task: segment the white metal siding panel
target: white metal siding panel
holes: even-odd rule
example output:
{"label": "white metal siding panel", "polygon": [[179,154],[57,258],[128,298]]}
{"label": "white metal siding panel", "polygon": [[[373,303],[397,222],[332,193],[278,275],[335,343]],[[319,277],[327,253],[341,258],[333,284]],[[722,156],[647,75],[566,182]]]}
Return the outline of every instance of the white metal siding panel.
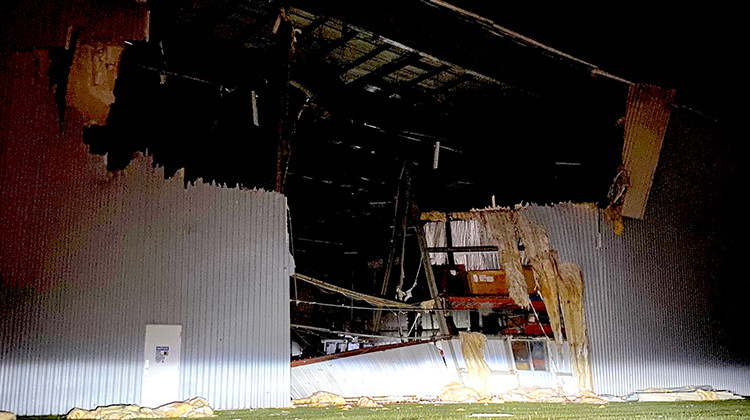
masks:
{"label": "white metal siding panel", "polygon": [[292,398],[306,398],[317,391],[328,391],[345,397],[374,396],[436,396],[442,387],[456,380],[455,371],[447,367],[436,344],[427,343],[346,357],[295,367],[291,369],[292,381]]}
{"label": "white metal siding panel", "polygon": [[603,219],[600,235],[598,212],[592,205],[563,205],[551,207],[530,206],[527,210],[531,218],[546,227],[553,248],[559,250],[560,259],[578,264],[583,271],[585,290],[585,314],[589,335],[595,393],[623,395],[649,387],[668,387],[688,385],[709,385],[743,394],[750,394],[750,367],[722,358],[718,338],[712,329],[704,310],[707,306],[706,286],[691,265],[700,252],[677,230],[669,228],[656,214],[643,221],[628,220],[623,236],[615,236],[611,225]]}
{"label": "white metal siding panel", "polygon": [[293,262],[287,248],[286,199],[278,193],[232,189],[200,183],[184,188],[180,177],[164,181],[162,170],[152,168],[150,159],[138,157],[124,174],[99,184],[88,182],[81,188],[63,185],[60,195],[72,201],[62,209],[61,224],[46,255],[46,264],[38,281],[23,287],[2,287],[3,316],[0,320],[0,408],[22,414],[62,414],[74,407],[92,408],[99,405],[118,403],[139,403],[143,364],[143,344],[146,324],[179,324],[183,326],[180,398],[203,396],[216,408],[283,407],[290,404],[288,277],[293,271]]}

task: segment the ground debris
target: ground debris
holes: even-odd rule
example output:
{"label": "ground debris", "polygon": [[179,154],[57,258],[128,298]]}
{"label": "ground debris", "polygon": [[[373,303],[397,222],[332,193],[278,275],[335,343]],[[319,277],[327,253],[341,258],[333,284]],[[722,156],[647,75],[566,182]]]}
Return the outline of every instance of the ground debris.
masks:
{"label": "ground debris", "polygon": [[292,404],[296,406],[299,405],[306,405],[312,407],[344,406],[347,405],[347,401],[342,397],[336,394],[323,391],[316,392],[308,398],[292,400]]}
{"label": "ground debris", "polygon": [[380,404],[375,401],[371,398],[367,397],[361,397],[357,400],[356,405],[357,407],[372,408],[377,408],[382,407],[382,404]]}
{"label": "ground debris", "polygon": [[14,413],[5,411],[0,411],[0,420],[16,420],[16,416]]}
{"label": "ground debris", "polygon": [[118,405],[100,406],[93,410],[86,410],[79,408],[72,409],[66,416],[67,419],[90,419],[113,420],[124,420],[138,418],[185,418],[214,417],[214,412],[207,401],[201,396],[181,402],[175,402],[163,405],[157,408],[141,407],[137,405]]}
{"label": "ground debris", "polygon": [[453,382],[442,388],[438,397],[440,401],[447,402],[483,402],[484,400],[483,396],[476,390],[474,388],[468,387],[456,382]]}
{"label": "ground debris", "polygon": [[549,388],[525,387],[519,387],[498,396],[505,402],[534,402],[557,403],[568,403],[566,402],[593,404],[607,404],[607,401],[590,391],[584,391],[579,394],[573,395],[568,395],[560,390]]}
{"label": "ground debris", "polygon": [[637,401],[648,402],[666,402],[689,401],[708,401],[735,400],[740,400],[744,398],[727,391],[716,391],[708,386],[699,387],[691,386],[677,388],[649,388],[635,393],[632,397],[637,397]]}

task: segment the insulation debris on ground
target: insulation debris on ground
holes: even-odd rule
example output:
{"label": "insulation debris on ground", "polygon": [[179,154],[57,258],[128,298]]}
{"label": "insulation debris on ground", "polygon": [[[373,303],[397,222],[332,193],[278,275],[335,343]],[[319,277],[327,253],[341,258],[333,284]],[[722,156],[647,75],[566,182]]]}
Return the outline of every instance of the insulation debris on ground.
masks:
{"label": "insulation debris on ground", "polygon": [[438,397],[440,401],[449,402],[478,402],[482,400],[482,397],[479,392],[472,388],[468,387],[456,382],[453,382],[442,388]]}
{"label": "insulation debris on ground", "polygon": [[447,385],[442,389],[438,397],[440,401],[447,402],[472,403],[472,402],[487,403],[524,402],[565,403],[606,404],[608,401],[589,391],[585,391],[580,394],[574,395],[568,395],[559,389],[530,387],[519,387],[499,395],[482,396],[477,390],[455,382]]}
{"label": "insulation debris on ground", "polygon": [[668,402],[691,401],[712,401],[735,400],[742,400],[742,397],[727,391],[716,391],[708,387],[701,387],[687,386],[679,388],[650,388],[637,392],[632,395],[632,399],[636,399],[641,402]]}
{"label": "insulation debris on ground", "polygon": [[375,408],[382,407],[382,404],[380,404],[375,401],[371,398],[367,397],[361,397],[357,400],[356,407]]}
{"label": "insulation debris on ground", "polygon": [[577,395],[567,395],[561,390],[549,388],[525,387],[519,387],[498,396],[505,402],[534,402],[557,403],[568,403],[605,404],[608,402],[590,391],[585,391]]}
{"label": "insulation debris on ground", "polygon": [[16,415],[13,413],[12,412],[0,411],[0,420],[16,420]]}
{"label": "insulation debris on ground", "polygon": [[292,405],[306,405],[312,407],[343,406],[348,402],[342,397],[336,394],[323,391],[318,391],[308,398],[292,400]]}
{"label": "insulation debris on ground", "polygon": [[67,419],[86,419],[119,420],[138,418],[187,418],[214,417],[214,411],[206,400],[200,397],[196,397],[182,402],[173,402],[156,408],[142,407],[135,405],[120,405],[100,406],[93,410],[86,410],[79,408],[72,409],[66,416]]}
{"label": "insulation debris on ground", "polygon": [[337,406],[345,409],[349,409],[353,406],[364,408],[380,408],[384,406],[371,398],[364,396],[354,399],[346,399],[336,394],[320,391],[315,393],[309,398],[292,400],[292,404],[295,406],[322,407]]}

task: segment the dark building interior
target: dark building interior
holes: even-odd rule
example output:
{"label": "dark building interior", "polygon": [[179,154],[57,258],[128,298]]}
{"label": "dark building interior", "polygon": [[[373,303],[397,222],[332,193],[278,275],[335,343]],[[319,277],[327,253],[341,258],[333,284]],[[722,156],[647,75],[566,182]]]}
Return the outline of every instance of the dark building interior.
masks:
{"label": "dark building interior", "polygon": [[[597,12],[594,18],[578,10],[521,10],[471,1],[351,2],[272,1],[258,2],[177,0],[144,3],[149,13],[149,40],[125,39],[112,105],[105,125],[90,125],[82,134],[92,153],[107,154],[109,171],[123,170],[135,152],[149,152],[168,177],[184,167],[186,183],[201,179],[223,184],[280,191],[288,197],[291,240],[297,271],[352,290],[379,296],[400,217],[406,219],[403,200],[413,200],[421,211],[458,211],[523,203],[594,202],[603,210],[611,204],[607,193],[621,163],[626,98],[630,83],[647,83],[678,90],[674,109],[710,135],[680,145],[705,161],[687,161],[694,179],[675,179],[696,202],[695,216],[684,222],[703,242],[721,285],[716,302],[729,310],[724,324],[736,326],[737,302],[727,297],[737,281],[735,270],[741,242],[733,221],[740,220],[738,207],[740,157],[746,151],[738,136],[740,114],[732,99],[741,97],[737,18],[719,11],[619,13]],[[52,58],[50,73],[63,120],[66,86],[77,40],[85,38],[94,24],[66,26],[66,10],[82,1],[55,3],[17,1],[4,5],[4,53],[48,47]],[[292,305],[292,323],[369,333],[371,320],[347,310],[319,308],[313,313]],[[295,282],[293,299],[341,303],[350,302]],[[407,233],[403,264],[410,277],[417,275],[420,257],[414,234]],[[55,34],[56,24],[69,28],[64,46],[40,37],[24,36],[40,25]],[[110,2],[100,4],[102,15],[125,6],[143,7],[143,2]],[[664,149],[679,159],[673,142]],[[383,296],[392,299],[395,292],[389,288]],[[704,173],[717,183],[703,182]]]}

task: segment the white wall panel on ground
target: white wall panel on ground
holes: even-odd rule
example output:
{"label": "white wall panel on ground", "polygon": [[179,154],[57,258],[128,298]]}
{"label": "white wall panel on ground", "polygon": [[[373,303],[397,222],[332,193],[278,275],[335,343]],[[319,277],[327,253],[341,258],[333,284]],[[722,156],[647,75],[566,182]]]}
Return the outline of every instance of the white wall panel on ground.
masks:
{"label": "white wall panel on ground", "polygon": [[291,391],[293,398],[306,398],[318,391],[328,391],[345,397],[376,396],[436,396],[442,387],[457,379],[455,372],[447,367],[437,346],[431,342],[345,357],[293,367],[291,371],[292,384]]}
{"label": "white wall panel on ground", "polygon": [[[112,403],[140,403],[146,324],[182,324],[182,351],[179,393],[181,399],[203,395],[216,409],[289,406],[290,396],[288,277],[294,270],[287,242],[286,197],[273,192],[233,189],[201,183],[184,187],[181,177],[164,180],[162,169],[153,169],[151,159],[139,155],[124,172],[114,177],[96,166],[101,160],[89,155],[81,143],[74,156],[90,165],[73,167],[46,204],[58,212],[52,227],[39,222],[41,264],[22,273],[9,264],[0,267],[2,278],[0,332],[0,409],[26,414],[62,414],[74,407],[90,408]],[[3,261],[14,258],[13,237],[3,230]],[[22,180],[21,189],[43,188],[32,180]]]}

